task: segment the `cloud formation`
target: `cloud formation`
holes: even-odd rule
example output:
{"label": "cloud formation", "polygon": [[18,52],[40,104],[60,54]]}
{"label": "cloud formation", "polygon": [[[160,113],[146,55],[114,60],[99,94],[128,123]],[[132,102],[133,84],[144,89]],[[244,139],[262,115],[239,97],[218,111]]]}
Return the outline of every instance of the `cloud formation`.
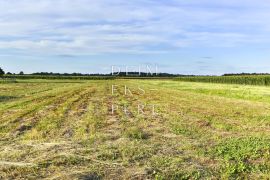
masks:
{"label": "cloud formation", "polygon": [[174,52],[184,48],[207,47],[235,47],[270,43],[270,2],[266,0],[260,0],[255,2],[251,0],[221,0],[217,1],[211,0],[192,0],[188,1],[180,0],[136,0],[132,1],[120,0],[42,0],[38,1],[34,0],[4,0],[0,2],[0,49],[6,50],[10,53],[24,53],[44,55],[91,55],[109,53],[144,54]]}

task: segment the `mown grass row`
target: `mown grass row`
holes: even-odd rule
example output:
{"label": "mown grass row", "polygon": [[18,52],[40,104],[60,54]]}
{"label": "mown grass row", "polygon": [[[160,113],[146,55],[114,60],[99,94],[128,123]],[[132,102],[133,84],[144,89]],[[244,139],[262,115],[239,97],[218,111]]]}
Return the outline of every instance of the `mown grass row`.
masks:
{"label": "mown grass row", "polygon": [[[57,83],[53,80],[34,80],[23,84],[23,79],[18,83],[0,85],[0,97],[13,96],[18,98],[3,101],[4,106],[0,105],[0,133],[2,137],[0,143],[0,179],[39,179],[43,178],[56,179],[130,179],[134,176],[138,179],[268,179],[270,171],[270,151],[269,126],[269,116],[270,112],[267,93],[270,87],[254,86],[241,86],[217,84],[189,83],[173,81],[127,80],[103,81],[78,81],[79,83],[68,83],[63,79],[61,83]],[[153,116],[150,110],[145,109],[144,114],[139,114],[136,108],[138,104],[149,104],[156,103],[158,115]],[[112,116],[111,109],[112,104],[119,105],[119,109]],[[127,116],[121,107],[126,104],[130,112]],[[112,95],[111,91],[112,84],[117,85],[117,91]],[[131,90],[133,94],[125,94],[125,85]],[[145,90],[145,94],[139,94],[138,85]],[[242,93],[248,89],[249,93]]]}
{"label": "mown grass row", "polygon": [[175,80],[189,82],[198,82],[215,83],[236,84],[250,85],[254,85],[269,86],[270,84],[270,76],[264,75],[260,75],[262,76],[201,76],[183,77],[179,77],[175,78]]}

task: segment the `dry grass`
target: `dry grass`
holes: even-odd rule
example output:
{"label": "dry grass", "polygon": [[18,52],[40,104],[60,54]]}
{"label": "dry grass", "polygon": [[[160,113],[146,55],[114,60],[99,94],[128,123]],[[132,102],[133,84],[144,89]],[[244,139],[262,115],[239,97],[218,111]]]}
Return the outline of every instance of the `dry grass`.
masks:
{"label": "dry grass", "polygon": [[[97,80],[93,81],[65,80],[22,80],[17,83],[0,84],[0,178],[7,179],[21,178],[28,179],[44,178],[55,179],[206,179],[225,179],[229,178],[252,179],[269,178],[270,174],[270,91],[270,87],[211,84],[155,80]],[[112,95],[111,88],[112,84],[117,85],[117,92]],[[137,105],[144,105],[144,113],[139,113]],[[125,86],[129,87],[133,95],[125,94]],[[119,107],[112,115],[112,105]],[[145,95],[139,90],[138,85],[145,90]],[[154,103],[156,114],[153,114],[152,109]],[[128,107],[128,112],[123,111],[123,107]]]}

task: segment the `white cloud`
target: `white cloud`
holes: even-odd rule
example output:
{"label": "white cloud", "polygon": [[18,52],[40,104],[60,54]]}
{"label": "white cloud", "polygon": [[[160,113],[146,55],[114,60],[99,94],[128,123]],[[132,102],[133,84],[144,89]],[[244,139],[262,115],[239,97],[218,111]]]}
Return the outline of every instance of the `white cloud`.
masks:
{"label": "white cloud", "polygon": [[241,46],[257,43],[270,43],[270,37],[269,32],[270,28],[270,5],[269,1],[263,0],[256,1],[246,0],[233,1],[233,0],[222,1],[206,0],[198,1],[170,0],[166,1],[142,0],[127,1],[121,0],[78,0],[74,1],[70,0],[22,0],[18,1],[14,0],[4,0],[0,2],[0,49],[13,49],[23,51],[28,53],[51,54],[70,54],[74,55],[85,54],[116,53],[154,53],[168,51],[176,51],[180,48],[198,46],[222,46],[226,47]]}

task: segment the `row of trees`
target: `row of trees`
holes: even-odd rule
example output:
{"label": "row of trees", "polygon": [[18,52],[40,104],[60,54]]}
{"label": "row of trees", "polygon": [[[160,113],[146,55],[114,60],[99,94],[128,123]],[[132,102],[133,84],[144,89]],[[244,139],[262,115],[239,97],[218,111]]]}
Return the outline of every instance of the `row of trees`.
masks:
{"label": "row of trees", "polygon": [[251,76],[260,75],[270,75],[269,73],[228,73],[230,74],[225,74],[222,76],[250,76],[253,75]]}
{"label": "row of trees", "polygon": [[[5,75],[3,74],[11,75],[13,74],[9,72],[5,73],[5,72],[0,66],[0,76],[1,76]],[[18,74],[23,75],[24,75],[24,72],[22,71]],[[14,75],[16,74],[14,73],[13,73]]]}
{"label": "row of trees", "polygon": [[[118,76],[125,77],[125,76],[130,77],[136,76],[145,77],[171,77],[182,76],[184,75],[179,75],[166,73],[152,74],[147,73],[143,72],[139,73],[140,72],[120,72],[114,76]],[[46,76],[112,76],[115,74],[97,74],[99,73],[94,74],[90,74],[74,73],[62,73],[44,72],[36,72],[38,73],[33,73],[28,75]],[[4,70],[0,68],[0,75],[4,75],[6,73],[3,71]],[[13,74],[9,72],[8,71],[7,75],[17,75],[17,74]],[[20,75],[24,75],[23,71],[22,70],[19,74]]]}
{"label": "row of trees", "polygon": [[[116,75],[118,76],[125,77],[125,76],[130,77],[134,76],[147,77],[203,77],[201,76],[190,75],[174,74],[166,73],[150,74],[142,72],[141,73],[137,72],[127,72],[129,73],[124,72],[120,72]],[[36,73],[29,74],[31,75],[48,76],[112,76],[112,74],[91,74],[73,73],[62,73],[44,72],[40,72]],[[221,75],[226,77],[231,76],[259,76],[257,75],[264,76],[269,76],[270,74],[268,73],[241,73],[237,74],[229,73],[227,74]],[[0,76],[4,75],[5,73],[5,72],[0,66]],[[5,74],[10,75],[17,75],[17,74],[8,72]],[[20,75],[24,75],[24,73],[22,70],[19,74]],[[206,76],[202,76],[205,78],[202,78],[206,80],[205,77]],[[195,80],[195,78],[191,79],[194,80]],[[196,80],[198,80],[197,78]],[[212,81],[212,78],[211,79]]]}

